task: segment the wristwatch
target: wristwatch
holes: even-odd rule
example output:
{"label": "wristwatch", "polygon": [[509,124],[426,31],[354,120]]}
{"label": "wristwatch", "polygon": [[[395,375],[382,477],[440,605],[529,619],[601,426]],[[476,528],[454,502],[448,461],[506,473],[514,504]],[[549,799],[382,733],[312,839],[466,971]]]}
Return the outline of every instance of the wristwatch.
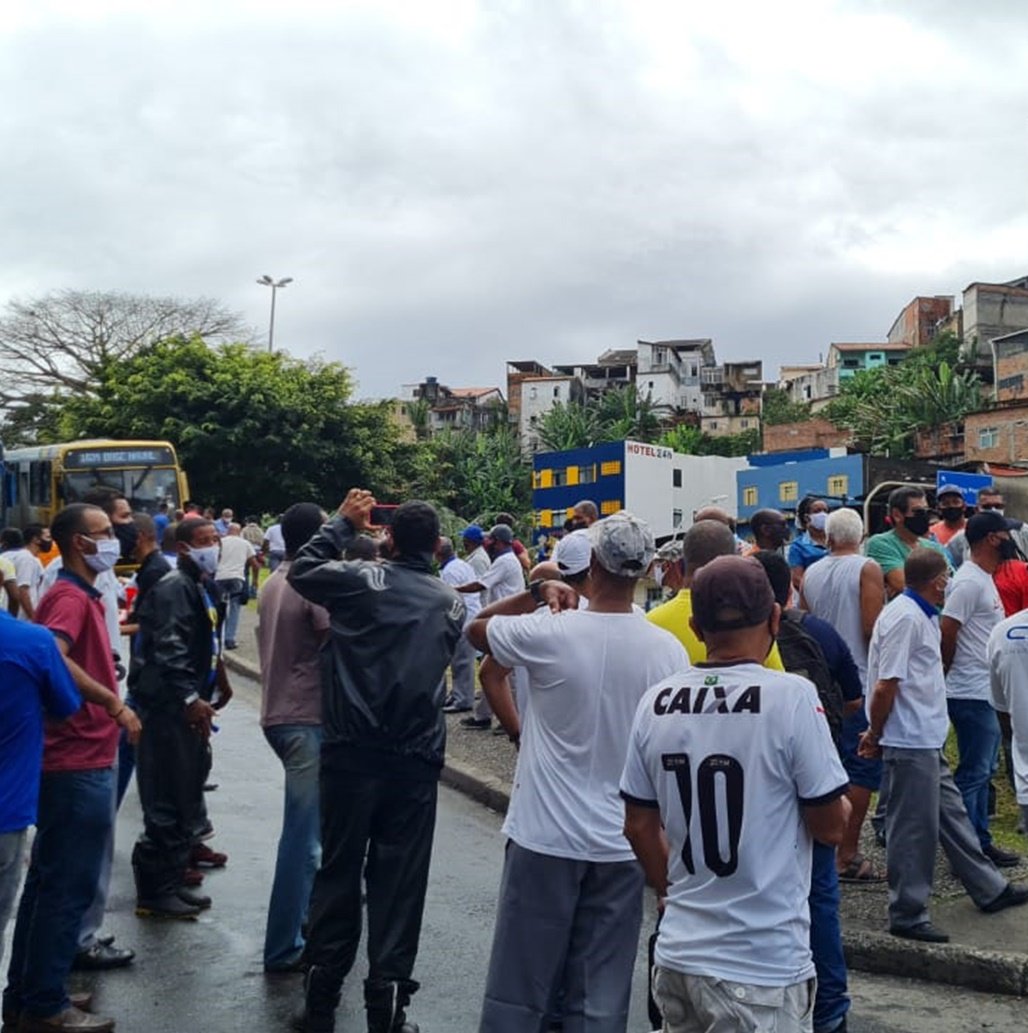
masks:
{"label": "wristwatch", "polygon": [[542,603],[541,590],[542,587],[545,582],[544,579],[538,579],[530,582],[529,587],[529,592],[533,600],[537,605]]}

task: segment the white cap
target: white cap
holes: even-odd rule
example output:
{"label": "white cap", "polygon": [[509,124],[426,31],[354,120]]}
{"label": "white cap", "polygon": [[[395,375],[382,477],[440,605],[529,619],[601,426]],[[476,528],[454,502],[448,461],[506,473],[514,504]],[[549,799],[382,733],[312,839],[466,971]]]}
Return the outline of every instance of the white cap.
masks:
{"label": "white cap", "polygon": [[554,551],[553,559],[557,564],[562,574],[572,576],[586,572],[590,566],[592,551],[592,546],[588,530],[581,529],[566,535],[559,541]]}

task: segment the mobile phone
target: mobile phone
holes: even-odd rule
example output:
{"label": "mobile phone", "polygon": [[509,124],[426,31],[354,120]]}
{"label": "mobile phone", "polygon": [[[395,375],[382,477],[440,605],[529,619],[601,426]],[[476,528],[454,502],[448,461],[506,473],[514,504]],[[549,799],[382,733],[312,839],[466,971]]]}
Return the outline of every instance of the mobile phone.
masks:
{"label": "mobile phone", "polygon": [[394,504],[374,505],[370,513],[370,524],[377,527],[386,526],[391,526],[398,505]]}

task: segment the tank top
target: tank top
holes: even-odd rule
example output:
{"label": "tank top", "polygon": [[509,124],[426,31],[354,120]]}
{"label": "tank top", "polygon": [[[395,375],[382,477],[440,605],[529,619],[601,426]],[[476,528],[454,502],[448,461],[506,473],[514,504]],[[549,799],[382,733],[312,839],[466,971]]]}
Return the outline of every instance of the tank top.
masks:
{"label": "tank top", "polygon": [[863,632],[860,601],[860,574],[868,559],[862,555],[829,555],[809,567],[804,576],[802,594],[811,613],[832,625],[849,647],[866,690],[868,652]]}

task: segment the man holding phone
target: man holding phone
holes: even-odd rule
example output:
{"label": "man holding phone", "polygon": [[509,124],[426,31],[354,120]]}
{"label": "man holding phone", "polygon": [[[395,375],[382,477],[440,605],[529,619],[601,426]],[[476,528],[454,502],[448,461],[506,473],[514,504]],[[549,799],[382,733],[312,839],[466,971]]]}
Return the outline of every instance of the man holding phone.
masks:
{"label": "man holding phone", "polygon": [[362,933],[361,879],[366,878],[369,970],[364,989],[369,1033],[411,1033],[418,1028],[406,1021],[405,1010],[418,985],[411,977],[418,947],[434,830],[438,781],[446,748],[442,677],[462,633],[466,608],[460,596],[433,574],[433,555],[439,540],[439,517],[430,504],[413,500],[395,508],[386,534],[391,540],[390,561],[342,560],[349,543],[383,517],[371,492],[353,488],[333,518],[296,554],[287,578],[297,593],[330,612],[331,628],[323,672],[323,734],[321,758],[322,838],[323,858],[312,892],[306,955],[311,964],[305,983],[305,1005],[296,1027],[309,1033],[332,1033],[342,982],[352,968]]}

